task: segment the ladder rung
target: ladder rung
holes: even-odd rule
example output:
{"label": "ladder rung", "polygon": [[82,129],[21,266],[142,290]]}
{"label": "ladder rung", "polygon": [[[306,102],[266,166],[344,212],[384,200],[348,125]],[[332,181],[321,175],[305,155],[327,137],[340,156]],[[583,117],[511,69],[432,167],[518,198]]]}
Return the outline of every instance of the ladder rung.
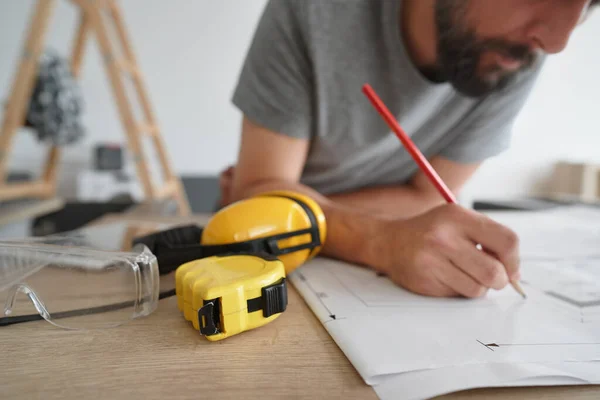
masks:
{"label": "ladder rung", "polygon": [[147,123],[138,123],[137,128],[139,133],[146,133],[151,135],[160,133],[159,132],[159,128],[155,125],[154,125]]}
{"label": "ladder rung", "polygon": [[164,184],[164,186],[158,190],[157,191],[156,197],[160,199],[166,198],[175,194],[177,189],[177,183],[176,181],[172,181]]}
{"label": "ladder rung", "polygon": [[122,70],[126,71],[135,76],[140,76],[140,72],[137,66],[126,60],[121,60],[117,62],[117,64],[118,68]]}
{"label": "ladder rung", "polygon": [[49,197],[53,192],[53,186],[43,181],[33,181],[35,182],[13,183],[8,183],[0,184],[0,200],[12,200],[27,197]]}

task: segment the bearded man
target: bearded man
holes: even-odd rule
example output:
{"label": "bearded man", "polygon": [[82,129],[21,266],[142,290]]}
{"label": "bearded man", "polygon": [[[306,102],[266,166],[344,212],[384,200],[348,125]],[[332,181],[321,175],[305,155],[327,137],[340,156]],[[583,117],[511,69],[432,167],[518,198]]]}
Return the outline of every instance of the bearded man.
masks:
{"label": "bearded man", "polygon": [[233,95],[233,102],[243,115],[238,163],[221,174],[222,206],[265,190],[286,189],[306,193],[320,204],[326,216],[328,233],[323,255],[374,268],[408,290],[428,296],[482,296],[489,288],[500,289],[519,277],[518,237],[511,230],[472,210],[446,203],[361,91],[363,84],[370,84],[455,195],[485,160],[509,148],[513,122],[525,103],[547,56],[563,50],[575,28],[598,2],[587,0],[270,0],[260,18]]}

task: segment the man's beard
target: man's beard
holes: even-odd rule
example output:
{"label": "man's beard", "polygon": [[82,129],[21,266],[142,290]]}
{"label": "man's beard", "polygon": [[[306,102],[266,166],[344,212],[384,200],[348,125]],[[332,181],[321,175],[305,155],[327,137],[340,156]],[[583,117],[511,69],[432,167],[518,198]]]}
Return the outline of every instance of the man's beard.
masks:
{"label": "man's beard", "polygon": [[484,96],[495,91],[502,90],[517,78],[519,71],[503,72],[498,68],[493,70],[489,68],[484,72],[479,70],[481,56],[487,51],[495,51],[506,56],[523,62],[520,71],[524,71],[534,63],[535,55],[526,46],[515,44],[499,39],[479,39],[473,31],[468,27],[466,19],[466,9],[470,0],[436,0],[435,11],[435,20],[438,32],[437,53],[437,72],[443,80],[450,82],[456,90],[467,96],[474,97]]}

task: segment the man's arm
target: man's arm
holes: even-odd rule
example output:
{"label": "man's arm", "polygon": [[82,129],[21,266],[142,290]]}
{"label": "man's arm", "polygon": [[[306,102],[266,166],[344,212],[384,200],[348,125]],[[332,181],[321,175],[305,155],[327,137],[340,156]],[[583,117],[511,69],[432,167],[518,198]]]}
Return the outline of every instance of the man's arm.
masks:
{"label": "man's arm", "polygon": [[[233,192],[225,198],[230,202],[238,197],[239,188],[255,185],[254,180],[273,180],[291,182],[299,182],[308,149],[308,140],[286,137],[259,126],[244,118],[242,129],[242,139],[241,147],[247,150],[241,154],[236,169]],[[384,216],[405,218],[419,214],[444,203],[444,199],[424,174],[420,171],[408,184],[367,188],[351,192],[335,194],[326,197],[333,202]],[[431,162],[432,166],[455,194],[475,171],[479,164],[463,165],[436,156]],[[276,165],[282,165],[276,171],[272,168]],[[265,160],[264,154],[269,154],[269,160]],[[285,148],[283,152],[276,152],[280,148]],[[258,136],[260,140],[249,138]]]}
{"label": "man's arm", "polygon": [[[382,218],[367,214],[356,209],[331,200],[299,182],[309,146],[308,140],[291,137],[277,133],[256,124],[245,117],[243,119],[240,149],[233,179],[232,191],[229,197],[232,202],[269,190],[291,190],[305,194],[312,198],[322,207],[326,217],[328,229],[328,239],[323,251],[333,257],[360,264],[368,264],[372,257],[369,243],[362,238],[363,234],[372,231],[367,237],[372,237],[379,230],[378,225],[382,222]],[[361,235],[356,235],[352,232],[361,232]]]}
{"label": "man's arm", "polygon": [[[309,144],[307,140],[294,138],[271,131],[244,118],[242,130],[241,145],[233,181],[231,200],[236,201],[268,190],[291,190],[308,195],[320,205],[325,215],[328,233],[321,254],[352,263],[368,266],[389,276],[393,281],[409,290],[426,295],[437,296],[451,296],[460,295],[470,297],[480,296],[489,288],[500,289],[519,273],[518,264],[517,237],[513,232],[482,215],[455,205],[443,205],[418,217],[406,219],[381,216],[328,198],[299,182]],[[497,257],[478,251],[473,243],[480,243]]]}
{"label": "man's arm", "polygon": [[[373,212],[391,216],[405,218],[420,214],[446,202],[424,173],[420,170],[409,183],[402,185],[381,186],[362,189],[351,192],[328,195],[330,199],[341,204],[364,209]],[[477,169],[481,163],[463,164],[451,161],[442,157],[434,157],[430,162],[432,166],[455,195],[459,194],[460,190]]]}

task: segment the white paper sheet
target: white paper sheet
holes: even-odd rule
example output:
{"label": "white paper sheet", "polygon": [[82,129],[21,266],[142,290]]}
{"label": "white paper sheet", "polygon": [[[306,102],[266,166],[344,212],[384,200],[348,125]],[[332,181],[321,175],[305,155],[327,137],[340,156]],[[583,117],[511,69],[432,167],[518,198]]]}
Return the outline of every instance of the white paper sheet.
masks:
{"label": "white paper sheet", "polygon": [[458,391],[471,389],[497,387],[555,386],[562,385],[573,385],[600,384],[600,362],[571,362],[573,363],[524,364],[500,364],[468,365],[429,370],[410,372],[382,377],[379,383],[373,387],[378,396],[383,400],[401,399],[408,400],[426,399]]}
{"label": "white paper sheet", "polygon": [[[290,275],[291,281],[366,382],[373,385],[385,384],[379,387],[385,391],[413,385],[411,379],[424,379],[417,374],[425,374],[431,380],[438,374],[460,366],[462,371],[472,370],[485,375],[482,386],[536,382],[591,381],[585,374],[593,367],[594,374],[600,371],[595,361],[600,361],[600,256],[600,225],[594,220],[600,213],[579,210],[579,214],[569,217],[568,213],[553,211],[546,213],[495,213],[491,216],[514,229],[521,237],[523,287],[529,297],[524,301],[510,286],[501,291],[491,291],[483,299],[441,299],[416,295],[399,287],[384,277],[377,276],[372,270],[321,257],[310,261]],[[450,391],[473,387],[471,383],[458,379]],[[449,386],[441,378],[439,390]],[[572,369],[575,362],[583,368]]]}
{"label": "white paper sheet", "polygon": [[[579,307],[567,301],[569,294],[559,297],[553,292],[548,293],[527,283],[522,284],[529,297],[524,301],[510,286],[501,291],[492,291],[483,299],[444,299],[420,296],[402,289],[384,277],[377,276],[372,270],[320,257],[305,265],[290,276],[293,283],[368,384],[375,383],[378,376],[410,371],[466,364],[520,362],[591,361],[600,360],[600,322],[591,311],[598,311],[599,305]],[[539,274],[533,269],[526,269],[522,275],[533,282],[540,280],[561,295],[561,276],[557,274]],[[554,278],[558,281],[552,285],[548,282]],[[600,285],[596,282],[596,289],[600,295]]]}
{"label": "white paper sheet", "polygon": [[586,257],[596,257],[600,262],[600,208],[574,206],[536,212],[527,212],[513,211],[509,212],[499,211],[485,213],[495,220],[508,226],[518,234],[520,239],[523,258],[543,258],[550,259],[559,258],[568,259]]}

